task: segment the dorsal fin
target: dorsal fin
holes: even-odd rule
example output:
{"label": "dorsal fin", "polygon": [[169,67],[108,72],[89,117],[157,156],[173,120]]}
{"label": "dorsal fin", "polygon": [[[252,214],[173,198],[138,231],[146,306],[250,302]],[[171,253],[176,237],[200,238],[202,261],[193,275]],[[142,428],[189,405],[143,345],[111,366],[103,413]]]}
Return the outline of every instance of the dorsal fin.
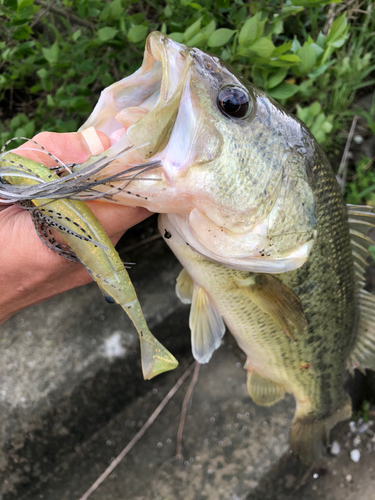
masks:
{"label": "dorsal fin", "polygon": [[360,315],[357,340],[349,359],[348,366],[351,371],[356,368],[363,372],[368,368],[375,370],[375,296],[363,289],[365,282],[365,275],[367,267],[373,262],[372,255],[369,250],[369,246],[375,246],[375,242],[371,237],[373,232],[375,236],[375,209],[370,206],[361,206],[349,205],[347,206],[353,257],[357,282],[358,303]]}
{"label": "dorsal fin", "polygon": [[371,233],[373,229],[375,233],[375,208],[368,206],[347,205],[348,217],[350,232],[353,257],[358,288],[362,289],[365,283],[365,275],[366,269],[371,262],[372,255],[369,250],[369,246],[375,246],[375,241],[371,239]]}
{"label": "dorsal fin", "polygon": [[365,290],[359,290],[359,297],[360,319],[357,340],[349,359],[349,368],[351,371],[357,367],[362,373],[367,368],[375,371],[375,296]]}

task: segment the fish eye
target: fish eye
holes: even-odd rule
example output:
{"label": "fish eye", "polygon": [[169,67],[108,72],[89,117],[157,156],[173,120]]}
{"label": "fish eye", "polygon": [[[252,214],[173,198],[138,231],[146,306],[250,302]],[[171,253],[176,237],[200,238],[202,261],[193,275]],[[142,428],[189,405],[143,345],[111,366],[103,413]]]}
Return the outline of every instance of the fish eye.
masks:
{"label": "fish eye", "polygon": [[236,118],[242,118],[247,116],[252,107],[251,102],[247,93],[243,89],[236,87],[223,87],[219,92],[217,100],[218,106],[222,113],[228,116]]}

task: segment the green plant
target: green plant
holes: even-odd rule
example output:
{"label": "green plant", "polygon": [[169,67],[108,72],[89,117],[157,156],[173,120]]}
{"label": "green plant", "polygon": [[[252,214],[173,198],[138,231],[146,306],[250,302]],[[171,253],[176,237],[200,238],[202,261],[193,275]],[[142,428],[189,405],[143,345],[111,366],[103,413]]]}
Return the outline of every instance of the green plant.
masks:
{"label": "green plant", "polygon": [[370,413],[371,405],[369,401],[365,400],[363,400],[360,411],[359,412],[359,418],[362,418],[365,423],[367,423],[370,419]]}
{"label": "green plant", "polygon": [[333,125],[333,115],[326,116],[319,102],[315,101],[314,103],[307,107],[302,107],[297,104],[297,117],[299,118],[308,126],[318,142],[323,143],[326,139],[326,135],[332,131]]}
{"label": "green plant", "polygon": [[346,184],[346,199],[348,203],[356,205],[362,204],[366,202],[371,205],[375,206],[375,171],[371,167],[375,159],[371,159],[363,157],[357,163],[354,175],[351,177],[350,182]]}
{"label": "green plant", "polygon": [[357,91],[375,83],[371,76],[374,69],[371,55],[375,48],[375,22],[370,1],[363,2],[360,9],[355,9],[354,0],[347,0],[341,5],[322,0],[253,1],[248,4],[242,0],[203,0],[198,2],[187,0],[168,0],[158,3],[147,0],[58,0],[51,2],[44,0],[0,0],[0,143],[20,134],[31,135],[45,129],[59,132],[76,130],[92,110],[102,88],[134,71],[140,65],[146,35],[153,30],[161,30],[176,40],[214,53],[235,66],[243,75],[290,109],[297,109],[298,116],[306,121],[328,152],[333,151],[343,139],[342,131],[354,114],[349,107]]}

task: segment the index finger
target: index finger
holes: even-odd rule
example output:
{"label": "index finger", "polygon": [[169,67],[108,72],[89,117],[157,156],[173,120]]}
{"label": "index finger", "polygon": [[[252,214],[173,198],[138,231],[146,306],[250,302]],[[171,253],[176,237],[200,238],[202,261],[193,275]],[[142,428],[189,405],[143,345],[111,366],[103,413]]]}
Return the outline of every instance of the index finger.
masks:
{"label": "index finger", "polygon": [[[21,155],[49,167],[56,166],[57,161],[47,153],[51,153],[65,164],[76,163],[82,163],[94,154],[90,148],[90,144],[86,140],[84,134],[80,132],[64,133],[43,132],[38,134],[30,141],[17,148],[16,152]],[[102,131],[96,131],[99,140],[102,145],[103,151],[110,146],[110,140]]]}

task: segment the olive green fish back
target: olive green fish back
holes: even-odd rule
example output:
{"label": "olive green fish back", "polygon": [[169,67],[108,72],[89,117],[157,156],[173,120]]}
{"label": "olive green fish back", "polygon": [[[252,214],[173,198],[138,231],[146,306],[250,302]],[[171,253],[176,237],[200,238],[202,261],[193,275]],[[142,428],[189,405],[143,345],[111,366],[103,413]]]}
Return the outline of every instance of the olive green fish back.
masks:
{"label": "olive green fish back", "polygon": [[307,321],[307,330],[302,337],[296,336],[296,342],[302,358],[308,360],[310,366],[304,370],[296,370],[293,376],[303,386],[313,384],[314,389],[309,391],[313,398],[313,406],[319,413],[310,416],[317,418],[324,418],[328,412],[334,410],[344,398],[342,386],[345,364],[355,342],[357,333],[358,311],[356,305],[355,281],[346,208],[336,180],[325,155],[317,145],[314,157],[314,161],[309,172],[309,180],[314,192],[318,233],[317,239],[307,262],[298,270],[278,275],[281,280],[294,291],[301,301]]}

